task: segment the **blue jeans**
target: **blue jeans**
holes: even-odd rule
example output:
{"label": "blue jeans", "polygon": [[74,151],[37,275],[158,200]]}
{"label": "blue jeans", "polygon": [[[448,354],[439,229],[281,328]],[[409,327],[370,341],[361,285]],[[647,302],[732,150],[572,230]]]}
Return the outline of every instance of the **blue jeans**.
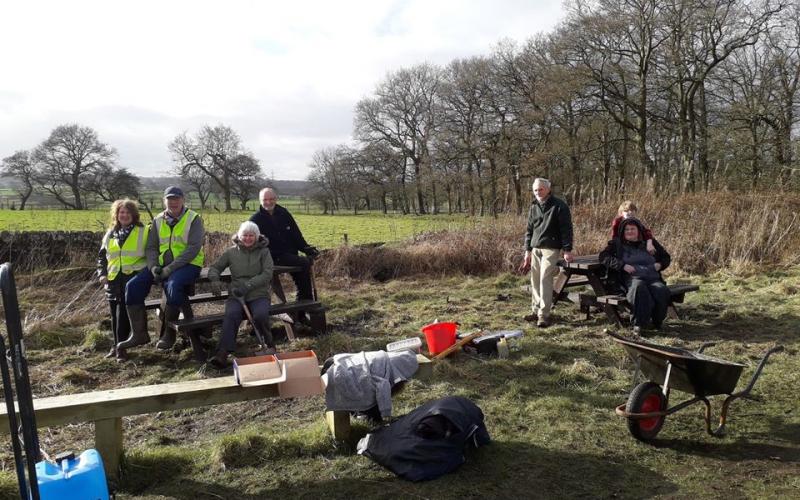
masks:
{"label": "blue jeans", "polygon": [[[189,264],[182,267],[171,273],[166,280],[161,283],[167,299],[167,305],[178,307],[182,306],[188,297],[186,292],[186,288],[197,280],[200,274],[201,267]],[[127,283],[125,291],[125,301],[127,305],[143,305],[148,294],[154,282],[152,273],[149,268],[144,268],[133,278]]]}
{"label": "blue jeans", "polygon": [[[222,327],[222,335],[219,343],[218,350],[226,352],[234,352],[236,345],[236,337],[240,324],[245,317],[245,314],[241,304],[238,300],[229,298],[225,304],[225,315]],[[269,328],[269,314],[270,304],[269,299],[265,297],[261,297],[246,302],[256,324],[256,327],[262,332]]]}

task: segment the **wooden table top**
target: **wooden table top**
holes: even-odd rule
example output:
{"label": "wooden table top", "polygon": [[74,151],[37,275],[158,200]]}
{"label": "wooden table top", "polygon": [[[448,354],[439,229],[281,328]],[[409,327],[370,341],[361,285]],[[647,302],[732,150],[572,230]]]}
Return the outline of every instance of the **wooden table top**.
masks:
{"label": "wooden table top", "polygon": [[569,263],[563,260],[559,263],[564,269],[581,270],[593,270],[604,267],[599,260],[599,254],[593,254],[591,255],[578,256],[574,258],[573,262]]}

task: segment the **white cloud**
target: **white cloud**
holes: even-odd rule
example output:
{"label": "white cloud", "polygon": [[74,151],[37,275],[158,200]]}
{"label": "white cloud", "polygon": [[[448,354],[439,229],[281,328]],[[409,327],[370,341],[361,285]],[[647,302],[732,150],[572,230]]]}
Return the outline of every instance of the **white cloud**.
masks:
{"label": "white cloud", "polygon": [[487,53],[500,38],[523,39],[553,26],[560,16],[560,0],[497,0],[315,1],[281,2],[255,1],[131,1],[71,0],[2,2],[0,20],[0,157],[37,144],[59,123],[76,122],[95,127],[101,138],[118,148],[122,164],[145,176],[163,173],[170,163],[166,145],[181,130],[196,130],[204,123],[225,123],[234,127],[267,170],[274,169],[279,178],[304,178],[314,150],[348,140],[352,126],[352,110],[357,100],[369,94],[389,71],[424,61],[445,65],[452,58]]}

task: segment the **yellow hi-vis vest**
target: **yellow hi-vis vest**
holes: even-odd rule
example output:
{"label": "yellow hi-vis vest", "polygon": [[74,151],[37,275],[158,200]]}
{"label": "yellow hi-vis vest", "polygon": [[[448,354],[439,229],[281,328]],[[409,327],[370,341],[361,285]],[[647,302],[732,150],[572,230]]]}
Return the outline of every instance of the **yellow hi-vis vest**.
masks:
{"label": "yellow hi-vis vest", "polygon": [[[159,238],[159,265],[164,265],[164,255],[170,249],[174,260],[186,250],[186,248],[192,223],[200,215],[191,210],[187,210],[172,228],[166,221],[163,214],[156,217],[153,222],[155,230],[157,231]],[[204,262],[204,253],[201,245],[201,249],[190,263],[197,266],[202,267]]]}
{"label": "yellow hi-vis vest", "polygon": [[149,231],[149,226],[143,227],[139,226],[135,226],[131,231],[121,247],[117,238],[110,238],[110,232],[106,233],[103,240],[102,247],[106,250],[107,260],[107,277],[109,281],[114,280],[120,271],[124,274],[132,274],[146,267],[145,247]]}

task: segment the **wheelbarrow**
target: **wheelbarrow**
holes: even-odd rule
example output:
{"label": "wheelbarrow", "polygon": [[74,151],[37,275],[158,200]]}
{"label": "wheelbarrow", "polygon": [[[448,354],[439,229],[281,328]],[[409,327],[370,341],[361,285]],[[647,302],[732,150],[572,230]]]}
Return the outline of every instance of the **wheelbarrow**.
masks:
{"label": "wheelbarrow", "polygon": [[[608,330],[609,335],[625,349],[636,365],[635,381],[640,371],[650,380],[635,386],[629,396],[626,404],[619,405],[615,410],[616,414],[626,418],[630,433],[637,439],[645,442],[654,439],[661,429],[667,416],[698,402],[704,402],[706,430],[710,435],[717,437],[723,435],[730,404],[735,400],[748,395],[762,371],[770,355],[783,350],[783,346],[777,346],[768,350],[760,362],[748,385],[742,391],[734,392],[743,369],[745,365],[727,361],[702,354],[705,349],[715,344],[706,342],[696,352],[650,343],[620,336]],[[728,394],[723,403],[718,427],[712,431],[711,416],[711,407],[708,396]],[[693,398],[669,408],[668,403],[671,389],[693,394]]]}

